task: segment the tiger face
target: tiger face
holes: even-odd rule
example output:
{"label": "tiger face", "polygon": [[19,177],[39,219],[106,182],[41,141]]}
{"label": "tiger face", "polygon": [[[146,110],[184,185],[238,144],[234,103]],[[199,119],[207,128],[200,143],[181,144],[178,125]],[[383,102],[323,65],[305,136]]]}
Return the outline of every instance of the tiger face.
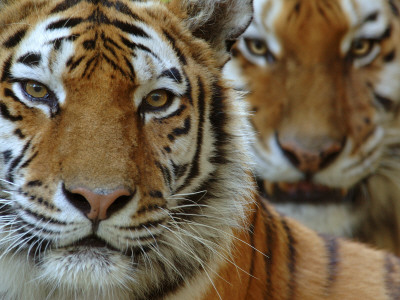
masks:
{"label": "tiger face", "polygon": [[385,227],[380,236],[392,232],[391,238],[399,242],[398,205],[400,195],[397,184],[399,174],[397,161],[399,140],[399,123],[398,110],[400,99],[399,11],[397,2],[384,0],[287,1],[283,0],[256,0],[254,4],[255,18],[235,48],[235,57],[225,68],[226,77],[230,78],[237,89],[249,91],[246,97],[252,113],[251,121],[257,137],[253,150],[260,188],[277,206],[279,210],[295,217],[317,230],[333,234],[353,236],[375,239],[370,232]]}
{"label": "tiger face", "polygon": [[[228,56],[224,42],[235,38],[247,27],[251,17],[251,1],[213,1],[213,7],[206,1],[177,1],[167,4],[157,1],[79,1],[21,0],[0,4],[0,177],[2,194],[0,220],[0,299],[156,299],[170,297],[183,292],[189,286],[192,278],[209,278],[228,254],[231,240],[229,233],[242,225],[248,199],[251,195],[251,180],[248,174],[244,148],[247,142],[246,124],[237,115],[244,113],[244,109],[231,103],[235,95],[222,81],[220,71]],[[210,23],[216,30],[209,34]],[[195,285],[200,294],[202,286]]]}

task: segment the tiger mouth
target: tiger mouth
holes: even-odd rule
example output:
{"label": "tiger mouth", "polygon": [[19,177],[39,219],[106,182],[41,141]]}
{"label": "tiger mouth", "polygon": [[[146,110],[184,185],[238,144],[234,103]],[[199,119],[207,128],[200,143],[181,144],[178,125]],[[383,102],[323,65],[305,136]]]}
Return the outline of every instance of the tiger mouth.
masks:
{"label": "tiger mouth", "polygon": [[[115,252],[119,253],[132,258],[136,257],[145,252],[147,252],[151,249],[151,245],[147,244],[148,245],[143,245],[139,247],[133,246],[125,250],[121,250],[116,248],[94,234],[84,238],[70,245],[61,248],[67,249],[72,252],[79,252],[83,250],[100,250]],[[151,238],[154,239],[154,237]]]}
{"label": "tiger mouth", "polygon": [[287,203],[308,204],[321,205],[329,203],[335,203],[337,204],[354,201],[355,197],[356,188],[346,189],[331,188],[326,186],[313,183],[309,181],[301,181],[292,183],[284,182],[276,182],[258,181],[258,186],[261,194],[273,203],[280,204]]}
{"label": "tiger mouth", "polygon": [[110,250],[117,251],[119,251],[117,249],[110,245],[108,243],[94,235],[91,235],[76,242],[71,245],[66,247],[67,248],[71,248],[69,247],[76,248],[106,248]]}

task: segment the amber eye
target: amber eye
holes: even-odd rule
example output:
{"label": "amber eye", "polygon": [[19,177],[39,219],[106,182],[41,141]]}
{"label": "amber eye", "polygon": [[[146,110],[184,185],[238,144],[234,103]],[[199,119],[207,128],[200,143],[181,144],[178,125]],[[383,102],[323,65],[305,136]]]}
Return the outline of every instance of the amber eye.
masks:
{"label": "amber eye", "polygon": [[352,56],[357,57],[362,57],[368,55],[371,51],[373,47],[374,43],[372,40],[366,39],[358,39],[360,40],[355,40],[352,44],[351,48],[351,52]]}
{"label": "amber eye", "polygon": [[49,92],[46,86],[43,85],[34,81],[29,81],[25,83],[24,89],[27,94],[33,98],[46,98],[49,94]]}
{"label": "amber eye", "polygon": [[245,42],[248,49],[253,55],[260,56],[265,56],[269,52],[266,43],[261,40],[257,39],[245,39]]}
{"label": "amber eye", "polygon": [[156,90],[147,95],[145,99],[147,105],[155,109],[160,108],[167,104],[170,97],[169,98],[169,93],[165,90],[163,90],[159,89],[161,90]]}

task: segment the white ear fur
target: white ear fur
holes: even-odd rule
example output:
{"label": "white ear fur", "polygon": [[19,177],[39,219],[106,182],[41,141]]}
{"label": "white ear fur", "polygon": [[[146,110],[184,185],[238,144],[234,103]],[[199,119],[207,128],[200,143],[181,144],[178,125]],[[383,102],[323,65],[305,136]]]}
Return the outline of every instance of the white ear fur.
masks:
{"label": "white ear fur", "polygon": [[181,0],[181,6],[187,15],[186,24],[193,33],[194,36],[201,38],[209,42],[213,48],[217,50],[218,58],[223,65],[226,61],[227,57],[227,50],[235,39],[243,33],[250,23],[252,19],[253,11],[252,0]]}

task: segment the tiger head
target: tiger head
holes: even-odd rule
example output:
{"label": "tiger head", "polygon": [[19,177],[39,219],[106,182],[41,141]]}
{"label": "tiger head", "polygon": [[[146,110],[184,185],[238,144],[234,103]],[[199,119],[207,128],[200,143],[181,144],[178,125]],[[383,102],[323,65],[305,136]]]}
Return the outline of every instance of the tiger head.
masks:
{"label": "tiger head", "polygon": [[227,46],[251,23],[252,1],[210,1],[126,1],[19,0],[0,3],[0,176],[1,186],[0,233],[0,299],[148,299],[163,298],[181,290],[194,278],[207,278],[229,252],[232,230],[242,227],[247,205],[252,195],[252,182],[246,163],[245,149],[248,139],[245,120],[238,115],[245,114],[245,108],[232,103],[235,93],[225,85],[220,71],[228,57]]}
{"label": "tiger head", "polygon": [[260,187],[281,211],[296,217],[315,229],[329,233],[344,235],[370,234],[370,230],[384,227],[393,233],[392,239],[400,245],[398,216],[400,200],[400,193],[397,182],[400,178],[398,162],[400,134],[399,130],[400,76],[400,21],[398,3],[390,0],[338,0],[330,1],[308,0],[291,1],[287,0],[255,0],[254,5],[255,15],[253,21],[236,46],[233,60],[225,67],[225,76],[232,80],[235,88],[248,91],[246,97],[252,113],[251,121],[257,137],[253,150]]}

